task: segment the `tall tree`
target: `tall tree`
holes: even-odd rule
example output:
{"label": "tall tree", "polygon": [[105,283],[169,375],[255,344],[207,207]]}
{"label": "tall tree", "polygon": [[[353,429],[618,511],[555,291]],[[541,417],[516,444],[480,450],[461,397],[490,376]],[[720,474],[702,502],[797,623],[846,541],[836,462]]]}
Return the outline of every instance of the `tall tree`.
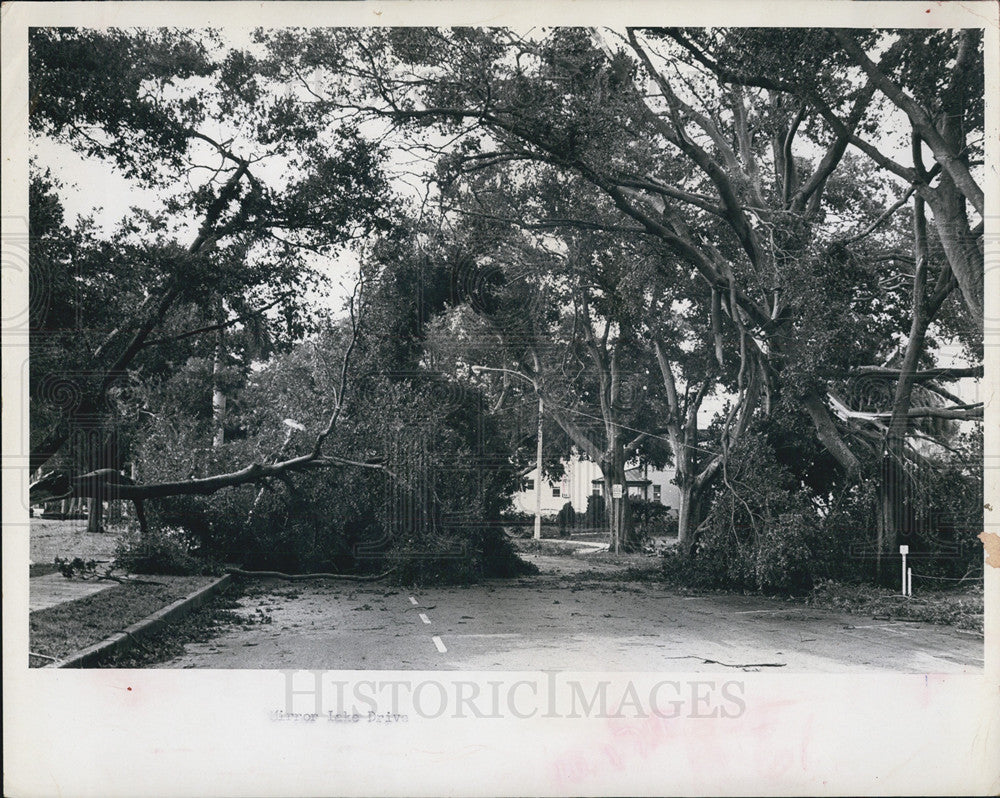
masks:
{"label": "tall tree", "polygon": [[[323,86],[327,67],[352,54],[349,68],[370,92],[352,103],[357,111],[418,128],[433,125],[461,142],[448,148],[452,170],[460,174],[490,164],[506,164],[512,183],[519,180],[525,161],[543,165],[585,182],[603,194],[615,213],[597,224],[655,239],[703,280],[713,293],[716,326],[731,329],[740,354],[739,391],[750,406],[763,394],[792,393],[812,420],[816,436],[850,477],[859,474],[860,459],[831,410],[828,377],[809,364],[816,347],[811,321],[822,295],[804,282],[839,259],[837,240],[847,218],[869,212],[868,200],[857,210],[828,191],[861,131],[877,126],[879,81],[867,76],[855,83],[837,76],[838,61],[825,60],[812,32],[802,34],[791,54],[796,75],[811,74],[819,99],[807,101],[783,84],[736,83],[715,71],[704,72],[687,39],[668,31],[630,30],[618,41],[579,29],[564,29],[525,39],[507,31],[465,30],[350,31],[311,36],[298,57],[291,50],[296,37],[283,33],[272,40],[276,52],[289,57],[289,71],[312,86],[320,104],[338,105]],[[908,61],[912,37],[896,37],[881,54],[877,67],[890,72]],[[441,151],[440,139],[431,139],[429,149]]]}
{"label": "tall tree", "polygon": [[[331,257],[357,236],[388,230],[386,184],[380,171],[378,150],[348,124],[325,125],[322,136],[306,117],[291,113],[292,105],[254,59],[225,45],[215,35],[181,30],[133,31],[38,28],[31,31],[29,58],[32,134],[58,139],[163,196],[162,213],[135,213],[111,239],[93,244],[89,258],[80,250],[60,259],[67,282],[88,296],[111,298],[109,307],[77,305],[76,312],[92,324],[73,352],[51,366],[72,382],[73,402],[61,407],[41,391],[32,417],[47,424],[33,424],[31,467],[37,470],[59,452],[87,419],[108,415],[107,397],[128,370],[139,370],[160,359],[157,351],[237,325],[247,328],[266,310],[277,306],[291,333],[302,332],[298,300],[317,258]],[[42,384],[55,378],[33,357],[32,381]],[[172,234],[190,224],[197,230],[188,246],[178,245]],[[231,310],[222,318],[217,309],[222,296]],[[101,458],[101,465],[118,468],[117,457]],[[45,255],[33,259],[32,269],[45,267]],[[275,180],[275,165],[285,173]]]}

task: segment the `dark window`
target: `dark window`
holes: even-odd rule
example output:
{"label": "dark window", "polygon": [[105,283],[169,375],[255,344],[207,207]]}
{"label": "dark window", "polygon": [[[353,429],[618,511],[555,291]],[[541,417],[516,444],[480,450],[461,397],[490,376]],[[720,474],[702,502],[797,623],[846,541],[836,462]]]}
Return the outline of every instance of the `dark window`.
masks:
{"label": "dark window", "polygon": [[562,496],[561,495],[561,486],[553,486],[552,491],[552,496],[557,498]]}
{"label": "dark window", "polygon": [[524,491],[533,491],[535,488],[535,483],[533,479],[526,479],[524,482]]}

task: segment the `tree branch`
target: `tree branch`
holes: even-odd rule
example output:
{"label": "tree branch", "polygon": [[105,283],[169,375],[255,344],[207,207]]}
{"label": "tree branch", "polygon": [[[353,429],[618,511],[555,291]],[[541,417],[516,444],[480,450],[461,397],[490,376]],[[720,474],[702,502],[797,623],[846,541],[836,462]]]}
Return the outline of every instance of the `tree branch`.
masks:
{"label": "tree branch", "polygon": [[289,297],[284,294],[268,304],[233,318],[221,323],[195,329],[173,336],[145,341],[142,345],[143,348],[169,343],[195,336],[208,332],[224,329],[240,322],[259,315]]}
{"label": "tree branch", "polygon": [[[981,378],[984,374],[984,368],[981,366],[937,368],[917,371],[912,374],[912,379],[916,382],[932,380],[951,381],[966,378]],[[897,379],[900,375],[900,370],[878,366],[860,366],[852,370],[851,374]]]}
{"label": "tree branch", "polygon": [[980,215],[984,212],[984,193],[975,181],[961,157],[948,143],[940,133],[925,109],[892,80],[868,57],[848,31],[834,29],[833,34],[846,52],[866,73],[878,88],[898,107],[906,113],[914,127],[930,148],[936,159]]}

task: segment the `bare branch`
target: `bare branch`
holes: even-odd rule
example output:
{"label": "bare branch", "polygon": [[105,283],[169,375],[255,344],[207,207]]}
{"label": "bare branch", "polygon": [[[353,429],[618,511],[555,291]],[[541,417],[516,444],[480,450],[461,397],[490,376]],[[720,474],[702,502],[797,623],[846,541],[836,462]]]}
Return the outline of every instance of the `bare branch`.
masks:
{"label": "bare branch", "polygon": [[[963,378],[977,377],[981,378],[984,374],[983,365],[970,367],[956,367],[938,368],[916,371],[912,375],[912,379],[916,382],[931,380],[953,381]],[[900,370],[878,366],[860,366],[852,370],[852,374],[861,374],[867,376],[883,377],[896,380],[900,375]]]}
{"label": "bare branch", "polygon": [[142,348],[174,342],[199,335],[208,332],[224,329],[251,318],[257,316],[273,307],[282,301],[288,299],[289,295],[282,295],[266,305],[235,317],[221,323],[190,330],[174,336],[150,340],[143,343]]}
{"label": "bare branch", "polygon": [[866,73],[877,87],[897,106],[906,113],[914,127],[931,149],[936,159],[980,215],[984,212],[984,197],[982,188],[975,181],[961,157],[949,144],[937,128],[925,109],[909,95],[871,60],[848,31],[834,29],[833,34],[844,49]]}

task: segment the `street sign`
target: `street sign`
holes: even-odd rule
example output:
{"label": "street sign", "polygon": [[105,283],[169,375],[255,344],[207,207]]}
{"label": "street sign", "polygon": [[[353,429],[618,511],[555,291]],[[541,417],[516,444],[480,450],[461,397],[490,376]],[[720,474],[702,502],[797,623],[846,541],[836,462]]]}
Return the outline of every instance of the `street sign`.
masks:
{"label": "street sign", "polygon": [[905,555],[909,553],[908,549],[908,545],[900,545],[900,553],[901,555]]}
{"label": "street sign", "polygon": [[623,496],[623,484],[612,484],[612,498],[617,499],[621,499]]}

